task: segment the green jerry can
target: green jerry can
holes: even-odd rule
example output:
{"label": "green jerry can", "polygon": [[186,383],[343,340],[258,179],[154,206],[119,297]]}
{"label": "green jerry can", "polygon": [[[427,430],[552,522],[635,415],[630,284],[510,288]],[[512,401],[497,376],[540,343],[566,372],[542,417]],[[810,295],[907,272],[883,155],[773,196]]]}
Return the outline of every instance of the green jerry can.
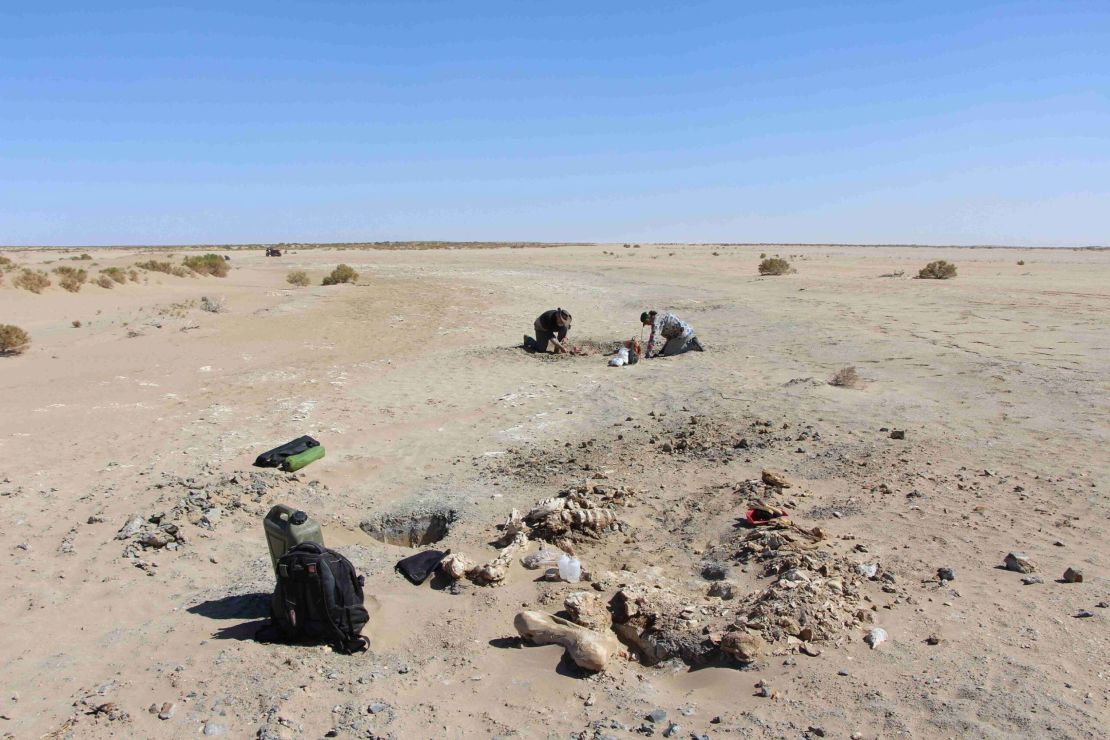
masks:
{"label": "green jerry can", "polygon": [[278,561],[282,555],[297,545],[306,542],[313,542],[324,545],[320,524],[309,518],[306,513],[281,504],[272,507],[264,519],[264,529],[273,567],[276,575]]}
{"label": "green jerry can", "polygon": [[289,472],[293,472],[298,470],[317,460],[322,459],[325,455],[325,449],[321,444],[314,447],[311,447],[300,453],[286,458],[281,465],[282,469]]}

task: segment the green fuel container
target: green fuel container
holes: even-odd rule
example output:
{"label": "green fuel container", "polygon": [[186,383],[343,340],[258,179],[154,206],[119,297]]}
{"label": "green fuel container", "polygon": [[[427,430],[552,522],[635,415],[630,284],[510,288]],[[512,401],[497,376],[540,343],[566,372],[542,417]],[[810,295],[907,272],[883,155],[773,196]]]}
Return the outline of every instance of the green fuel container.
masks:
{"label": "green fuel container", "polygon": [[283,504],[279,504],[272,507],[264,519],[264,529],[273,567],[276,575],[278,559],[295,546],[304,542],[313,542],[324,545],[320,524],[309,518],[306,513]]}
{"label": "green fuel container", "polygon": [[321,445],[309,448],[303,452],[286,458],[282,464],[282,469],[288,472],[296,471],[325,456],[325,448]]}

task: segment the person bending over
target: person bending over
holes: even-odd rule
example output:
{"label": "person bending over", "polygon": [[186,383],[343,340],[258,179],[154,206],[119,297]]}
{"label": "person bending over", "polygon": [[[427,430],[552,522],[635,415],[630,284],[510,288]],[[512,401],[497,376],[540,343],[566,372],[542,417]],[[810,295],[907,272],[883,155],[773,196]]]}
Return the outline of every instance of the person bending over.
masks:
{"label": "person bending over", "polygon": [[[640,320],[643,325],[651,326],[651,330],[645,353],[645,358],[656,356],[672,356],[693,350],[698,351],[704,351],[691,326],[671,313],[660,313],[654,310],[650,310],[641,314]],[[660,337],[665,341],[661,349],[657,352],[653,352],[656,344]]]}
{"label": "person bending over", "polygon": [[553,345],[556,353],[568,353],[568,348],[564,343],[572,322],[572,314],[561,308],[557,308],[546,311],[535,320],[534,325],[536,336],[530,347],[531,351],[538,352],[547,352],[549,343]]}

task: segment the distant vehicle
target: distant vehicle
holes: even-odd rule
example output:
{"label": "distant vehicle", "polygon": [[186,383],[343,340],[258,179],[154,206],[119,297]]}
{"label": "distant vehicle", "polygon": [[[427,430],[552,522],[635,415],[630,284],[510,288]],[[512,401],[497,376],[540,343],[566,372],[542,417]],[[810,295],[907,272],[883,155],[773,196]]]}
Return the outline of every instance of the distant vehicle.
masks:
{"label": "distant vehicle", "polygon": [[279,257],[283,255],[280,250],[276,248],[266,248],[266,257]]}

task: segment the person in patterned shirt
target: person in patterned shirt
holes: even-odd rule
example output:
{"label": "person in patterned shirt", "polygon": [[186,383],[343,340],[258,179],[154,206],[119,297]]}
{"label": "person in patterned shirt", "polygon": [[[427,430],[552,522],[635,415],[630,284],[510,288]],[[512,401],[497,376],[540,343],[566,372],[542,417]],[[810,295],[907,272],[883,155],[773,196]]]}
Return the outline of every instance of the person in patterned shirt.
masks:
{"label": "person in patterned shirt", "polygon": [[[643,312],[640,318],[642,325],[651,326],[651,331],[646,348],[645,358],[656,356],[672,356],[693,350],[698,351],[704,351],[691,326],[671,313],[660,313],[654,310]],[[660,336],[665,341],[662,348],[657,352],[653,353],[657,340]]]}

